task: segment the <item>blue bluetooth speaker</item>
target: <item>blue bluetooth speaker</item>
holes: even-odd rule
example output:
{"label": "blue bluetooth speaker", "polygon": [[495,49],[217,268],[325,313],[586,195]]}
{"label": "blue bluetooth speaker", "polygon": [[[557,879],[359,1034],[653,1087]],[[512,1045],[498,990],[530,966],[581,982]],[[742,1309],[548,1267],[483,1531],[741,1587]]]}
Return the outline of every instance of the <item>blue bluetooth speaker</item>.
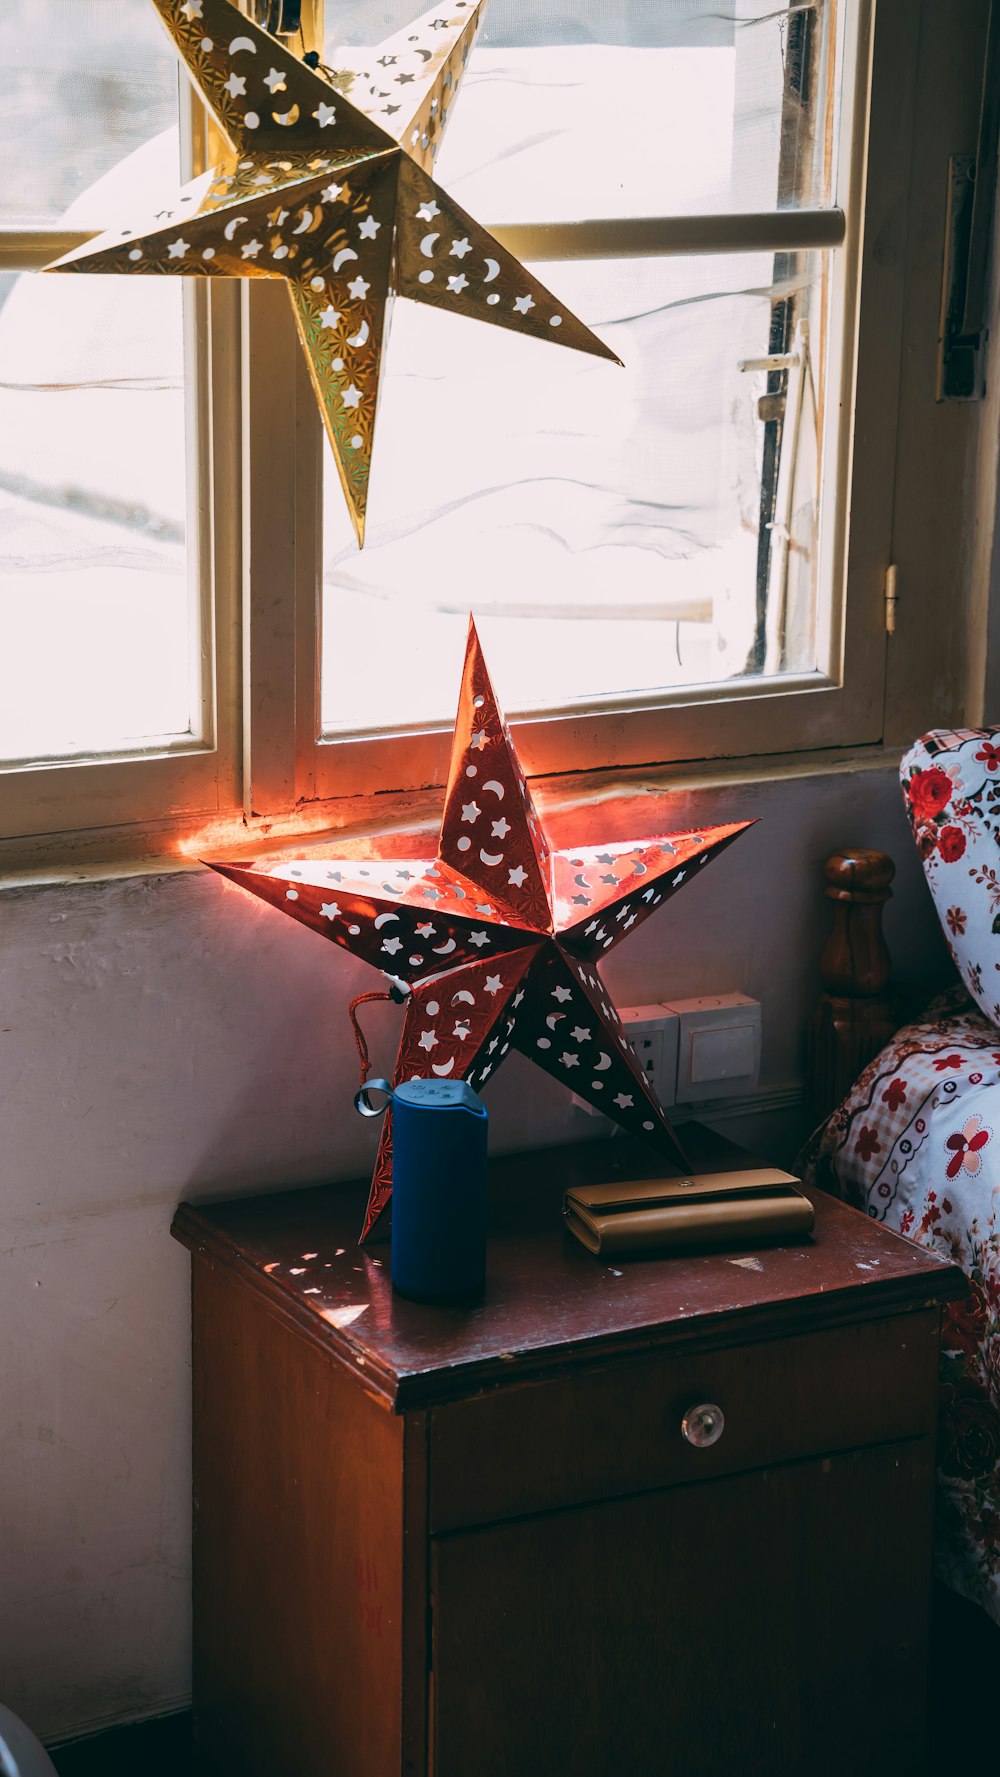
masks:
{"label": "blue bluetooth speaker", "polygon": [[402,1294],[426,1301],[470,1301],[481,1295],[485,1286],[486,1232],[487,1110],[477,1095],[465,1081],[416,1079],[390,1089],[384,1081],[369,1081],[356,1100],[360,1111],[369,1103],[364,1097],[369,1089],[389,1091],[392,1105],[392,1225],[391,1270],[393,1286]]}

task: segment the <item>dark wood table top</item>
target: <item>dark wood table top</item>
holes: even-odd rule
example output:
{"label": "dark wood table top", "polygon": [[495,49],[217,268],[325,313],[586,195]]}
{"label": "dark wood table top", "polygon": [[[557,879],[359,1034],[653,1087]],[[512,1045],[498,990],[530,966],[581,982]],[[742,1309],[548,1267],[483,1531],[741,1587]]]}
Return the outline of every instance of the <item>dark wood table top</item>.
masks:
{"label": "dark wood table top", "polygon": [[[664,1175],[664,1164],[643,1143],[617,1137],[505,1157],[490,1164],[491,1209],[487,1291],[483,1303],[471,1309],[429,1307],[393,1295],[388,1245],[357,1246],[368,1180],[177,1209],[172,1232],[183,1244],[236,1272],[353,1374],[366,1390],[394,1411],[420,1409],[501,1383],[559,1373],[568,1367],[679,1344],[732,1344],[880,1317],[959,1297],[967,1286],[958,1268],[820,1192],[810,1193],[817,1209],[814,1237],[802,1242],[611,1262],[593,1257],[562,1228],[561,1195],[569,1184]],[[694,1168],[761,1163],[710,1132],[688,1124],[683,1135]]]}

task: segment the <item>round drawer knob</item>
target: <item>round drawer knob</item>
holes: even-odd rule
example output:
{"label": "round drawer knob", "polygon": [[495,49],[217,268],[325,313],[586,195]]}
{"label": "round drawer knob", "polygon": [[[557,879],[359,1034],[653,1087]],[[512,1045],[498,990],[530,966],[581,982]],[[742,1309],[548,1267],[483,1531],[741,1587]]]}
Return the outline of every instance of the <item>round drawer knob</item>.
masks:
{"label": "round drawer knob", "polygon": [[684,1438],[695,1448],[708,1448],[718,1442],[725,1428],[725,1419],[722,1409],[714,1403],[702,1403],[689,1409],[683,1417],[681,1428]]}

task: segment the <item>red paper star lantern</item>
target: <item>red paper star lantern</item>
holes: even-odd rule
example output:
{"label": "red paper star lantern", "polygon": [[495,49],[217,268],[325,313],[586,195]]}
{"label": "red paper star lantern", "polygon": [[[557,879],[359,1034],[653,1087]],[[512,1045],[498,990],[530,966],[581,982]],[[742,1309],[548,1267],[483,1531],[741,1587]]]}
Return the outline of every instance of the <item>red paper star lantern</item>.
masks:
{"label": "red paper star lantern", "polygon": [[[599,960],[751,824],[742,822],[603,845],[550,850],[488,675],[474,624],[471,620],[443,817],[435,860],[297,860],[267,868],[215,862],[213,868],[383,971],[409,989],[393,1084],[416,1077],[464,1077],[478,1090],[513,1046],[622,1127],[657,1143],[684,1166],[684,1156],[597,971]],[[386,1114],[361,1239],[367,1239],[391,1197],[391,1126]]]}

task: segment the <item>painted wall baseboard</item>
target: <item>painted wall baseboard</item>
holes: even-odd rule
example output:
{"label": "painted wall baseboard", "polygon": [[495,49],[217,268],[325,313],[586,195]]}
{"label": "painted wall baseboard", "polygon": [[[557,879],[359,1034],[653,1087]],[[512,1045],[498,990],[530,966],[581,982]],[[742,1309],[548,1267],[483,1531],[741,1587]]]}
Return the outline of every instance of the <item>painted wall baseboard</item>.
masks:
{"label": "painted wall baseboard", "polygon": [[806,1113],[807,1107],[804,1083],[793,1082],[785,1085],[769,1088],[741,1096],[728,1096],[687,1105],[679,1103],[668,1112],[670,1121],[680,1123],[695,1119],[713,1124],[754,1116],[773,1115],[784,1112]]}

